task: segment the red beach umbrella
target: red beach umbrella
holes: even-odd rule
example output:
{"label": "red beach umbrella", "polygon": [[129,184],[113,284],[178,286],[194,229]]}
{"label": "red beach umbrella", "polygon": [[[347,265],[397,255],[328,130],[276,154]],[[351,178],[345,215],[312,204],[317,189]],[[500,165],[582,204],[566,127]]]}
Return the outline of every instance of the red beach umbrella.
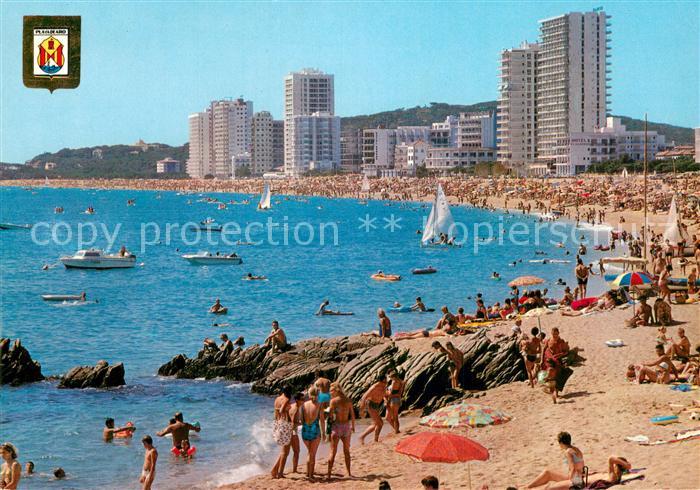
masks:
{"label": "red beach umbrella", "polygon": [[[474,460],[484,461],[489,459],[490,455],[487,449],[475,441],[463,436],[448,433],[420,432],[420,433],[404,438],[395,446],[395,451],[420,460],[424,462],[454,463],[461,462],[468,462]],[[469,487],[471,487],[470,469],[468,465],[469,479]]]}

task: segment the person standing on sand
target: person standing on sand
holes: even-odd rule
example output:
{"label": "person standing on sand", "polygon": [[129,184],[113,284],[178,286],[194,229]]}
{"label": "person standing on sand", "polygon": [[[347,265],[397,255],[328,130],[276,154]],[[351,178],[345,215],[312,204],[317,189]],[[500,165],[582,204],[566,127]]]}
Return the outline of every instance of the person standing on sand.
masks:
{"label": "person standing on sand", "polygon": [[298,428],[301,421],[300,407],[305,402],[305,396],[302,392],[298,392],[294,396],[295,403],[290,406],[290,416],[293,427],[290,447],[293,457],[293,466],[292,473],[298,473],[298,464],[300,452],[300,446],[298,432]]}
{"label": "person standing on sand", "polygon": [[400,433],[399,410],[401,405],[404,389],[404,381],[397,371],[394,370],[390,372],[389,376],[391,380],[391,385],[387,389],[386,397],[388,401],[387,402],[386,419],[393,428],[396,434]]}
{"label": "person standing on sand", "polygon": [[[313,385],[318,389],[318,397],[319,403],[321,403],[324,410],[327,408],[329,403],[331,399],[330,391],[330,387],[331,381],[327,378],[323,377],[318,369],[315,373],[316,380]],[[325,442],[325,436],[324,439]]]}
{"label": "person standing on sand", "polygon": [[142,485],[142,490],[150,490],[153,482],[155,478],[158,453],[156,449],[153,445],[153,441],[150,435],[147,435],[142,438],[143,445],[146,451],[144,457],[143,469],[139,480]]}
{"label": "person standing on sand", "polygon": [[280,454],[271,471],[271,475],[273,479],[284,478],[284,471],[287,457],[289,453],[290,449],[293,430],[293,425],[291,420],[290,411],[291,390],[286,386],[282,393],[275,399],[274,406],[274,415],[275,419],[273,429],[273,437],[278,446],[280,446]]}
{"label": "person standing on sand", "polygon": [[348,477],[352,477],[351,470],[351,456],[350,452],[351,434],[355,432],[355,415],[353,405],[351,401],[344,393],[338,383],[335,382],[330,385],[331,401],[329,407],[329,420],[328,422],[331,426],[331,444],[330,455],[328,461],[328,479],[330,480],[333,466],[338,446],[338,442],[342,441],[346,469]]}
{"label": "person standing on sand", "polygon": [[360,403],[360,410],[367,412],[372,420],[372,424],[360,435],[360,443],[364,444],[365,437],[374,431],[374,436],[375,442],[378,442],[383,425],[381,414],[384,404],[384,399],[387,386],[386,380],[384,374],[380,374],[377,380],[367,391],[362,397]]}
{"label": "person standing on sand", "polygon": [[301,418],[301,436],[308,452],[307,468],[306,475],[310,481],[314,481],[316,453],[321,440],[321,434],[325,434],[325,413],[321,405],[318,401],[318,390],[315,386],[309,389],[308,394],[310,399],[303,403],[299,409]]}
{"label": "person standing on sand", "polygon": [[670,295],[671,295],[671,291],[668,286],[668,283],[672,267],[669,263],[664,269],[659,276],[658,283],[660,298],[669,302],[669,304],[671,300]]}
{"label": "person standing on sand", "polygon": [[551,332],[551,337],[543,345],[540,368],[542,370],[547,369],[546,361],[551,358],[556,362],[558,366],[562,366],[562,359],[568,355],[570,349],[568,343],[560,337],[558,328],[554,327]]}
{"label": "person standing on sand", "polygon": [[534,388],[537,377],[537,363],[542,352],[542,345],[539,336],[539,330],[536,326],[531,329],[532,338],[530,339],[523,340],[521,346],[521,350],[524,360],[530,386]]}
{"label": "person standing on sand", "polygon": [[580,258],[577,261],[577,265],[575,268],[575,273],[577,281],[577,288],[575,294],[574,293],[575,298],[579,298],[582,299],[586,297],[587,290],[587,286],[588,278],[590,270],[583,262]]}

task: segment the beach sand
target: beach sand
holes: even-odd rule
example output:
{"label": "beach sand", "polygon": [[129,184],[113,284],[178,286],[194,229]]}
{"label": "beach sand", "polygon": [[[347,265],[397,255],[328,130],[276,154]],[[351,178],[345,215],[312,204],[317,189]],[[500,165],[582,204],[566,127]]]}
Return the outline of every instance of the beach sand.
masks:
{"label": "beach sand", "polygon": [[[631,488],[700,489],[700,440],[653,446],[643,446],[623,440],[627,436],[644,434],[652,440],[673,438],[674,433],[700,426],[700,421],[691,421],[687,412],[680,415],[681,422],[665,426],[655,426],[649,420],[652,416],[673,414],[669,403],[690,405],[692,400],[700,400],[700,390],[684,393],[673,391],[666,385],[638,385],[625,380],[627,364],[654,360],[655,327],[624,328],[624,320],[630,317],[631,311],[626,309],[582,317],[563,317],[556,313],[541,318],[543,329],[548,332],[556,325],[560,328],[562,337],[573,347],[581,348],[585,363],[575,369],[557,405],[553,404],[550,396],[524,382],[509,384],[485,392],[473,402],[504,410],[514,419],[503,425],[453,431],[474,439],[490,450],[490,461],[470,463],[472,488],[480,488],[485,484],[491,489],[502,489],[511,486],[523,487],[545,468],[565,471],[562,452],[555,440],[559,431],[569,431],[572,435],[574,444],[581,449],[591,473],[607,470],[607,457],[614,455],[626,457],[635,468],[645,468],[645,479],[627,483]],[[259,476],[238,484],[220,487],[224,489],[272,489],[297,488],[376,489],[380,480],[387,479],[394,489],[417,489],[422,477],[431,474],[439,476],[442,488],[468,488],[466,464],[436,464],[416,462],[393,451],[396,444],[405,435],[428,429],[417,424],[414,416],[409,423],[404,423],[403,434],[390,436],[386,425],[379,443],[352,447],[354,480],[345,479],[342,459],[336,459],[333,480],[313,485],[300,476],[290,474],[283,480],[274,480],[267,476]],[[684,327],[693,347],[700,342],[700,305],[674,305],[673,312],[678,325]],[[627,345],[621,348],[608,348],[604,341],[621,337]],[[505,324],[492,329],[492,333],[510,334],[510,326]],[[524,319],[525,332],[537,324],[537,319]],[[418,348],[427,348],[429,341],[420,340],[409,341]],[[676,326],[669,328],[669,333],[676,337]],[[317,467],[319,472],[326,469],[322,461]]]}

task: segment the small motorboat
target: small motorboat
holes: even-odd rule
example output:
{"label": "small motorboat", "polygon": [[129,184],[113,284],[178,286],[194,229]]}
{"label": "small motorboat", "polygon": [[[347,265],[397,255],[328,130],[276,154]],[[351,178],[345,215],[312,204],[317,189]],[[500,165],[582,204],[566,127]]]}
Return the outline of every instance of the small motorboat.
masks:
{"label": "small motorboat", "polygon": [[355,314],[353,312],[349,312],[333,311],[327,310],[322,312],[319,316],[351,316]]}
{"label": "small motorboat", "polygon": [[223,227],[210,218],[200,222],[199,229],[203,231],[217,232],[221,232]]}
{"label": "small motorboat", "polygon": [[242,260],[238,255],[234,254],[225,255],[215,254],[205,251],[194,254],[186,254],[182,255],[182,258],[188,261],[192,264],[199,265],[238,265],[242,264]]}
{"label": "small motorboat", "polygon": [[0,223],[0,229],[5,230],[27,229],[31,229],[32,225],[28,224],[22,224],[4,223]]}
{"label": "small motorboat", "polygon": [[128,253],[124,255],[112,255],[104,254],[100,249],[89,249],[87,250],[81,250],[77,252],[72,256],[64,256],[59,259],[64,265],[67,268],[96,269],[133,268],[136,262],[136,256]]}
{"label": "small motorboat", "polygon": [[416,275],[433,274],[437,272],[438,272],[438,270],[431,266],[429,266],[425,268],[415,268],[411,270],[412,274]]}
{"label": "small motorboat", "polygon": [[427,308],[424,310],[413,310],[411,306],[403,306],[397,307],[394,306],[387,308],[387,311],[394,313],[424,313],[433,312],[436,310],[433,308]]}
{"label": "small motorboat", "polygon": [[393,282],[402,280],[400,275],[392,274],[376,273],[372,275],[371,274],[371,278],[375,280],[380,281]]}
{"label": "small motorboat", "polygon": [[83,295],[75,295],[47,294],[41,296],[44,301],[84,301]]}

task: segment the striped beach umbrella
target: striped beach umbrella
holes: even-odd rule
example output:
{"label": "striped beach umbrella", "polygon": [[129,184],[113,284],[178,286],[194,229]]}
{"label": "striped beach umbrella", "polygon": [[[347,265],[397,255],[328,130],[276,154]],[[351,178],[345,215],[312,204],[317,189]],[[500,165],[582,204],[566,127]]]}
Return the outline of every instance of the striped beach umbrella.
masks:
{"label": "striped beach umbrella", "polygon": [[617,288],[642,287],[649,287],[654,281],[646,272],[632,271],[623,273],[617,276],[611,283],[612,286]]}
{"label": "striped beach umbrella", "polygon": [[447,406],[437,410],[429,415],[425,416],[420,419],[420,425],[441,428],[470,427],[480,427],[488,425],[497,425],[505,423],[511,420],[511,416],[500,410],[489,407],[470,403],[463,402]]}

